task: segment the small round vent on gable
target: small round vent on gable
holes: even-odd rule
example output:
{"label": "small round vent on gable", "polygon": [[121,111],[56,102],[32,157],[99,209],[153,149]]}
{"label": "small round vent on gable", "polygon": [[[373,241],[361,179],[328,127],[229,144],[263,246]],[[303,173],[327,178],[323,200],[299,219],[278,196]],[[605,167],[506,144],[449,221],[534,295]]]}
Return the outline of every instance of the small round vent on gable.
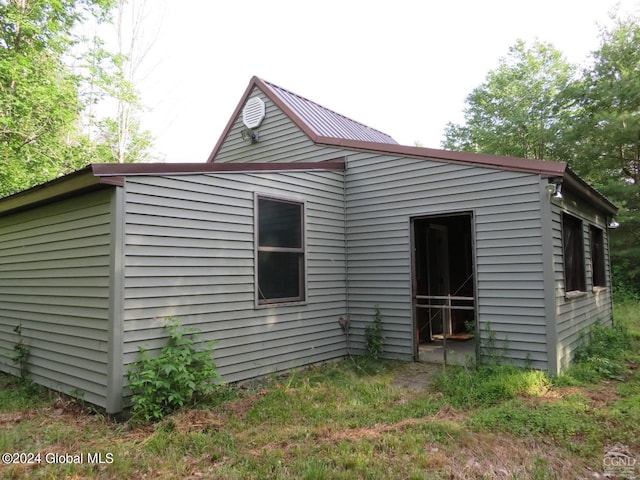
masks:
{"label": "small round vent on gable", "polygon": [[265,116],[265,103],[258,97],[253,97],[248,100],[245,105],[242,113],[243,117],[243,122],[246,127],[250,129],[254,129],[260,126]]}

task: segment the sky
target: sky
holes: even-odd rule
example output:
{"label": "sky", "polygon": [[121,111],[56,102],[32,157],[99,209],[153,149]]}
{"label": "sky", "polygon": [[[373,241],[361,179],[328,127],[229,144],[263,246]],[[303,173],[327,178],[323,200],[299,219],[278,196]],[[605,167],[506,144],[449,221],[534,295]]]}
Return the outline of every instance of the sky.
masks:
{"label": "sky", "polygon": [[139,79],[135,81],[146,109],[142,119],[143,128],[150,129],[155,139],[155,154],[164,162],[205,162],[254,75],[390,135],[401,144],[440,148],[446,123],[462,123],[466,97],[479,85],[519,38],[529,43],[537,40],[554,44],[572,63],[587,64],[590,53],[599,46],[599,26],[609,25],[609,14],[618,3],[622,12],[640,13],[640,0],[328,0],[318,1],[268,0],[217,1],[211,0],[150,0],[143,39],[151,46]]}

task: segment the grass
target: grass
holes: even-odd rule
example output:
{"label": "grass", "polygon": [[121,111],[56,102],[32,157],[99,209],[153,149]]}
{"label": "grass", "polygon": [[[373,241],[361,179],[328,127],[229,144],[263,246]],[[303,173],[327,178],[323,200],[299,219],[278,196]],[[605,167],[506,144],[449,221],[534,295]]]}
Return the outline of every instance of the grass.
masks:
{"label": "grass", "polygon": [[[603,451],[617,442],[630,446],[640,460],[640,321],[638,304],[617,306],[617,321],[625,327],[613,333],[595,334],[580,363],[558,379],[550,379],[544,373],[510,367],[448,368],[443,375],[440,367],[390,362],[342,361],[274,377],[239,388],[226,388],[196,409],[179,411],[150,426],[119,422],[38,387],[22,385],[13,378],[0,375],[0,452],[37,452],[55,459],[55,454],[85,454],[83,464],[42,463],[34,465],[0,465],[0,478],[14,479],[29,478],[87,478],[346,479],[418,479],[471,478],[540,479],[594,478],[593,472],[602,472]],[[420,378],[427,387],[416,390],[397,380],[401,377]],[[87,454],[100,454],[105,463],[88,464]],[[603,370],[596,357],[616,365]]]}

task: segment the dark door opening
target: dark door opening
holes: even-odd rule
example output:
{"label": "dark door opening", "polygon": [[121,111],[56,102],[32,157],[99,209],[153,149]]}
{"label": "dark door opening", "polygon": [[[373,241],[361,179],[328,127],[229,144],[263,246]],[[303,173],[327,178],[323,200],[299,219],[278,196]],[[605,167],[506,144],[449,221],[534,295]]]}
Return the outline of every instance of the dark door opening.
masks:
{"label": "dark door opening", "polygon": [[413,242],[413,277],[414,319],[416,358],[421,359],[423,351],[439,352],[431,356],[432,361],[446,361],[446,351],[456,349],[458,353],[464,352],[464,356],[475,353],[473,338],[475,334],[475,303],[473,256],[472,216],[470,212],[452,215],[415,218],[412,220]]}

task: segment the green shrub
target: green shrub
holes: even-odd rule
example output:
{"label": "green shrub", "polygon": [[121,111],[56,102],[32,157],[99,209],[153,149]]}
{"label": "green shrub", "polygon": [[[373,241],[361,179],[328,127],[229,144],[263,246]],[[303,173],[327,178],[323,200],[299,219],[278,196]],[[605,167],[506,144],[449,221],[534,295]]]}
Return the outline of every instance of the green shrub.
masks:
{"label": "green shrub", "polygon": [[26,344],[22,332],[22,325],[20,322],[13,330],[19,338],[13,348],[14,352],[14,356],[12,358],[13,362],[18,366],[21,381],[26,383],[28,382],[29,368],[28,362],[30,354],[30,349]]}
{"label": "green shrub", "polygon": [[594,325],[591,329],[589,335],[583,339],[582,343],[575,353],[575,361],[585,361],[594,358],[606,358],[612,360],[617,360],[623,358],[631,343],[630,337],[626,328],[620,325],[616,325],[612,327],[598,325]]}
{"label": "green shrub", "polygon": [[568,372],[578,380],[588,382],[593,382],[603,378],[618,379],[627,369],[624,358],[631,347],[631,336],[625,326],[618,324],[612,327],[607,327],[599,325],[594,325],[587,336],[582,338],[580,346],[576,349],[574,357],[574,367]]}
{"label": "green shrub", "polygon": [[481,334],[479,338],[480,345],[479,352],[479,357],[477,360],[477,365],[490,366],[497,366],[505,363],[508,346],[508,339],[498,339],[496,331],[493,330],[491,322],[486,322],[481,327]]}
{"label": "green shrub", "polygon": [[197,330],[184,328],[174,319],[165,326],[169,333],[168,343],[157,356],[151,356],[147,350],[141,347],[138,358],[128,371],[129,387],[132,393],[133,412],[134,417],[148,422],[158,420],[181,407],[195,404],[200,397],[213,393],[218,386],[216,381],[219,377],[212,354],[213,348],[211,343],[206,343],[200,351],[194,346]]}
{"label": "green shrub", "polygon": [[384,349],[384,344],[383,329],[381,319],[381,314],[379,306],[375,306],[374,320],[365,327],[365,348],[367,357],[373,360],[378,360],[380,357]]}

